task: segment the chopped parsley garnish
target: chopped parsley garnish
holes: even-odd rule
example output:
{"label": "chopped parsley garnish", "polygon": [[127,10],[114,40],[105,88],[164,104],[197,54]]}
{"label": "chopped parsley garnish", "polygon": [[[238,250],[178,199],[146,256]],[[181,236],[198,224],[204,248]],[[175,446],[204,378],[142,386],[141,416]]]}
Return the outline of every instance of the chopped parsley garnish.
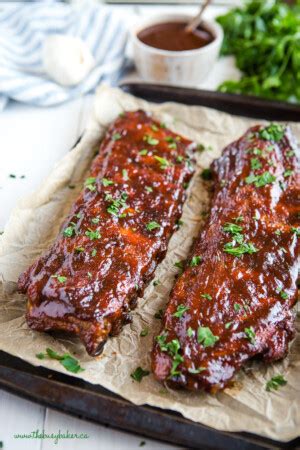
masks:
{"label": "chopped parsley garnish", "polygon": [[164,170],[172,164],[165,158],[161,157],[155,155],[154,158],[155,159],[159,162],[160,166],[160,168]]}
{"label": "chopped parsley garnish", "polygon": [[88,278],[92,279],[90,278],[92,278],[92,273],[91,272],[87,272]]}
{"label": "chopped parsley garnish", "polygon": [[286,178],[292,175],[293,174],[293,170],[289,169],[287,169],[283,174],[284,177]]}
{"label": "chopped parsley garnish", "polygon": [[151,127],[152,130],[156,132],[160,129],[158,128],[154,123]]}
{"label": "chopped parsley garnish", "polygon": [[181,304],[177,306],[177,308],[176,312],[172,315],[177,318],[181,318],[184,314],[184,313],[190,309],[190,308],[182,304]]}
{"label": "chopped parsley garnish", "polygon": [[[232,234],[233,236],[233,241],[225,244],[223,247],[223,251],[232,255],[238,257],[246,253],[252,254],[258,251],[254,245],[250,242],[244,242],[244,236],[240,233],[244,230],[242,227],[236,224],[232,223],[224,223],[223,230]],[[240,244],[238,246],[235,244]]]}
{"label": "chopped parsley garnish", "polygon": [[183,261],[178,261],[174,263],[174,266],[180,269],[181,270],[183,270]]}
{"label": "chopped parsley garnish", "polygon": [[143,138],[144,141],[148,144],[154,146],[158,144],[159,142],[159,140],[149,135],[145,135]]}
{"label": "chopped parsley garnish", "polygon": [[175,149],[177,148],[177,144],[175,140],[172,136],[167,136],[165,139],[165,141],[169,142],[168,148],[169,147],[171,149]]}
{"label": "chopped parsley garnish", "polygon": [[85,181],[84,185],[85,185],[86,188],[93,192],[94,191],[96,191],[96,187],[95,182],[96,184],[96,178],[94,177],[88,177]]}
{"label": "chopped parsley garnish", "polygon": [[154,280],[153,283],[154,286],[158,286],[160,284],[160,280]]}
{"label": "chopped parsley garnish", "polygon": [[125,169],[123,169],[122,172],[122,176],[125,181],[128,181],[129,179],[128,175],[128,171]]}
{"label": "chopped parsley garnish", "polygon": [[140,332],[140,336],[143,337],[147,336],[149,332],[149,330],[150,329],[146,328],[144,329]]}
{"label": "chopped parsley garnish", "polygon": [[85,233],[86,236],[90,238],[90,240],[93,240],[101,238],[101,235],[98,230],[94,230],[88,229]]}
{"label": "chopped parsley garnish", "polygon": [[84,252],[85,248],[84,250],[84,247],[75,247],[75,251],[79,253]]}
{"label": "chopped parsley garnish", "polygon": [[159,309],[159,311],[155,313],[154,318],[158,319],[162,319],[163,315],[163,309]]}
{"label": "chopped parsley garnish", "polygon": [[204,298],[208,300],[212,300],[212,299],[211,295],[210,295],[206,293],[202,294],[201,293],[201,297]]}
{"label": "chopped parsley garnish", "polygon": [[295,155],[295,152],[292,150],[291,150],[287,152],[286,155],[286,156],[290,157]]}
{"label": "chopped parsley garnish", "polygon": [[258,148],[254,147],[255,148],[251,149],[253,154],[257,156],[261,156],[262,154],[262,150]]}
{"label": "chopped parsley garnish", "polygon": [[296,234],[297,238],[298,237],[300,236],[300,227],[292,227],[291,229],[292,233]]}
{"label": "chopped parsley garnish", "polygon": [[285,379],[283,375],[279,374],[274,376],[266,383],[266,391],[277,390],[278,390],[280,386],[283,386],[287,384],[287,380]]}
{"label": "chopped parsley garnish", "polygon": [[230,327],[233,323],[232,320],[231,322],[227,322],[225,325],[225,329],[229,329]]}
{"label": "chopped parsley garnish", "polygon": [[102,181],[103,186],[106,187],[114,184],[114,183],[113,181],[106,178],[103,178]]}
{"label": "chopped parsley garnish", "polygon": [[126,201],[128,197],[128,195],[124,192],[122,192],[120,197],[115,199],[113,198],[111,194],[106,194],[105,199],[105,200],[110,202],[110,204],[107,209],[107,212],[112,215],[118,217],[124,217],[124,215],[120,214],[120,210],[127,207]]}
{"label": "chopped parsley garnish", "polygon": [[179,228],[184,225],[184,222],[180,219],[178,220],[177,220],[176,224],[178,228]]}
{"label": "chopped parsley garnish", "polygon": [[265,140],[268,140],[277,142],[281,140],[283,138],[285,130],[283,126],[278,124],[270,124],[270,125],[266,127],[259,131],[259,137]]}
{"label": "chopped parsley garnish", "polygon": [[214,346],[219,339],[219,337],[214,335],[213,334],[209,327],[202,327],[200,326],[197,331],[197,340],[199,344],[203,344],[204,347]]}
{"label": "chopped parsley garnish", "polygon": [[57,278],[57,279],[59,283],[63,283],[67,281],[67,277],[59,275],[52,275],[51,278]]}
{"label": "chopped parsley garnish", "polygon": [[139,151],[139,155],[144,156],[148,154],[148,150],[146,149],[141,149],[143,150]]}
{"label": "chopped parsley garnish", "polygon": [[138,367],[137,367],[135,371],[131,374],[131,377],[136,381],[140,383],[141,382],[143,377],[147,376],[151,373],[147,370],[142,369],[144,368]]}
{"label": "chopped parsley garnish", "polygon": [[193,256],[190,263],[190,267],[194,267],[199,265],[202,260],[202,257],[197,255],[195,256]]}
{"label": "chopped parsley garnish", "polygon": [[279,291],[278,292],[283,300],[284,300],[288,299],[288,295],[285,291],[281,290]]}
{"label": "chopped parsley garnish", "polygon": [[258,252],[258,249],[251,242],[249,243],[242,242],[239,246],[235,246],[235,242],[230,242],[226,244],[225,244],[223,248],[223,251],[234,256],[239,257],[243,255],[244,254],[252,254]]}
{"label": "chopped parsley garnish", "polygon": [[262,166],[262,165],[258,158],[251,158],[251,169],[254,170],[260,169]]}
{"label": "chopped parsley garnish", "polygon": [[112,135],[112,139],[113,141],[117,141],[117,140],[121,139],[121,134],[120,133],[116,133]]}
{"label": "chopped parsley garnish", "polygon": [[279,236],[282,234],[282,231],[280,230],[276,230],[275,233],[278,237]]}
{"label": "chopped parsley garnish", "polygon": [[76,224],[72,222],[71,221],[71,225],[70,225],[63,230],[63,235],[66,237],[71,237],[76,234],[75,232],[75,228]]}
{"label": "chopped parsley garnish", "polygon": [[187,330],[187,336],[189,337],[193,337],[194,333],[194,331],[190,326]]}
{"label": "chopped parsley garnish", "polygon": [[98,224],[100,220],[100,218],[99,217],[95,217],[91,219],[91,222],[94,224]]}
{"label": "chopped parsley garnish", "polygon": [[234,306],[234,310],[235,312],[239,312],[241,308],[241,305],[237,303],[234,303],[233,308]]}
{"label": "chopped parsley garnish", "polygon": [[262,187],[268,184],[272,184],[276,179],[276,177],[269,172],[267,171],[260,175],[250,174],[245,180],[246,184],[254,184],[256,188],[257,187]]}
{"label": "chopped parsley garnish", "polygon": [[170,373],[170,377],[178,375],[180,375],[180,373],[177,369],[180,363],[183,362],[183,358],[179,353],[180,347],[180,343],[178,339],[174,339],[167,343],[166,340],[167,336],[166,334],[162,334],[162,335],[156,337],[156,339],[161,350],[161,351],[166,352],[172,357],[173,361],[172,360],[172,365]]}
{"label": "chopped parsley garnish", "polygon": [[234,235],[243,231],[243,228],[240,226],[233,223],[225,223],[224,227],[223,225],[223,229],[225,232],[229,232]]}
{"label": "chopped parsley garnish", "polygon": [[153,188],[149,186],[145,186],[145,190],[149,193],[153,192]]}
{"label": "chopped parsley garnish", "polygon": [[251,343],[251,344],[255,344],[255,332],[252,326],[248,328],[246,327],[244,330],[245,334],[247,338]]}
{"label": "chopped parsley garnish", "polygon": [[181,163],[183,161],[184,157],[182,155],[178,155],[176,158],[176,162]]}
{"label": "chopped parsley garnish", "polygon": [[201,174],[201,178],[204,180],[211,180],[212,178],[212,172],[210,168],[207,168],[203,170]]}
{"label": "chopped parsley garnish", "polygon": [[153,230],[161,227],[160,224],[159,225],[156,221],[152,221],[150,222],[146,225],[146,229],[150,231],[152,231]]}
{"label": "chopped parsley garnish", "polygon": [[95,250],[94,248],[91,253],[91,256],[94,257],[96,256],[97,252],[96,248]]}
{"label": "chopped parsley garnish", "polygon": [[50,348],[46,348],[46,353],[42,353],[36,354],[36,357],[41,360],[46,358],[47,357],[51,359],[53,359],[58,360],[63,367],[68,371],[73,373],[77,373],[81,372],[85,370],[80,365],[77,359],[74,358],[74,357],[67,353],[60,355],[56,352],[54,351]]}

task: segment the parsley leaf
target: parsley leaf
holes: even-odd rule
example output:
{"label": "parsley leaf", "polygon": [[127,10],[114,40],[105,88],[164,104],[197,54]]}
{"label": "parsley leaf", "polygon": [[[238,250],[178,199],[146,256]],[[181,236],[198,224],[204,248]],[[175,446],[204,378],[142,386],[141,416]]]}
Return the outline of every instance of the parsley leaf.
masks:
{"label": "parsley leaf", "polygon": [[52,275],[51,278],[57,278],[57,279],[59,283],[63,283],[67,281],[67,277],[59,275]]}
{"label": "parsley leaf", "polygon": [[149,332],[149,330],[150,329],[146,328],[144,329],[140,332],[140,336],[143,337],[147,336]]}
{"label": "parsley leaf", "polygon": [[156,221],[152,221],[150,222],[146,225],[146,229],[150,231],[152,231],[153,230],[161,227],[160,224],[159,225]]}
{"label": "parsley leaf", "polygon": [[260,169],[262,166],[262,165],[258,158],[251,158],[250,162],[251,164],[251,169],[254,170]]}
{"label": "parsley leaf", "polygon": [[223,250],[225,252],[234,256],[239,257],[243,255],[244,254],[252,254],[258,252],[258,249],[251,242],[247,243],[243,242],[240,246],[235,246],[235,242],[229,242],[224,245]]}
{"label": "parsley leaf", "polygon": [[160,168],[164,170],[172,164],[165,158],[161,157],[155,155],[154,158],[155,159],[159,162],[160,166]]}
{"label": "parsley leaf", "polygon": [[144,141],[148,144],[154,146],[158,144],[159,142],[159,140],[149,135],[145,135],[143,138]]}
{"label": "parsley leaf", "polygon": [[114,184],[114,183],[113,181],[106,178],[103,178],[102,181],[103,186],[106,187]]}
{"label": "parsley leaf", "polygon": [[141,382],[143,377],[148,376],[150,373],[151,372],[140,367],[137,367],[135,371],[131,374],[131,377],[136,381],[140,383]]}
{"label": "parsley leaf", "polygon": [[98,230],[94,230],[88,229],[85,233],[86,236],[90,238],[90,240],[93,240],[101,238],[101,235]]}
{"label": "parsley leaf", "polygon": [[128,171],[125,169],[123,169],[122,172],[122,176],[124,180],[124,181],[128,181],[129,180]]}
{"label": "parsley leaf", "polygon": [[203,344],[204,347],[214,346],[219,339],[219,337],[214,335],[213,334],[209,327],[201,327],[201,325],[198,329],[197,334],[197,340],[199,344]]}
{"label": "parsley leaf", "polygon": [[252,326],[250,327],[246,327],[244,330],[245,334],[247,338],[251,343],[251,344],[255,344],[255,332]]}
{"label": "parsley leaf", "polygon": [[266,383],[266,390],[269,391],[274,390],[278,390],[280,386],[283,386],[287,384],[287,382],[283,375],[279,374],[274,376]]}
{"label": "parsley leaf", "polygon": [[199,265],[202,260],[202,257],[197,255],[195,256],[193,256],[190,263],[190,267],[194,267]]}
{"label": "parsley leaf", "polygon": [[77,373],[81,372],[85,370],[80,365],[77,359],[76,359],[71,355],[67,353],[60,355],[56,352],[50,348],[46,348],[46,353],[40,353],[36,355],[37,358],[42,359],[48,358],[58,360],[63,367],[68,371],[73,373]]}
{"label": "parsley leaf", "polygon": [[259,135],[261,139],[268,140],[277,142],[279,141],[283,138],[285,130],[283,126],[278,124],[270,124],[270,125],[266,127],[259,131]]}
{"label": "parsley leaf", "polygon": [[276,179],[276,177],[269,172],[267,171],[262,174],[263,175],[258,175],[250,174],[245,180],[246,184],[254,184],[256,188],[257,187],[262,187],[268,184],[272,184]]}
{"label": "parsley leaf", "polygon": [[112,139],[113,141],[117,141],[117,140],[121,139],[121,134],[120,133],[116,133],[112,135]]}
{"label": "parsley leaf", "polygon": [[177,311],[172,315],[177,318],[181,318],[184,314],[184,313],[190,309],[190,308],[182,304],[181,304],[177,306]]}
{"label": "parsley leaf", "polygon": [[96,181],[96,177],[88,177],[85,181],[84,185],[85,185],[86,188],[93,192],[94,191],[96,191],[96,184],[95,186]]}
{"label": "parsley leaf", "polygon": [[211,295],[210,295],[206,293],[202,294],[201,293],[201,297],[204,298],[208,300],[212,300],[212,299]]}
{"label": "parsley leaf", "polygon": [[225,223],[224,227],[223,225],[223,229],[225,232],[229,232],[234,235],[235,234],[239,233],[243,231],[243,228],[240,226],[236,224],[232,223]]}

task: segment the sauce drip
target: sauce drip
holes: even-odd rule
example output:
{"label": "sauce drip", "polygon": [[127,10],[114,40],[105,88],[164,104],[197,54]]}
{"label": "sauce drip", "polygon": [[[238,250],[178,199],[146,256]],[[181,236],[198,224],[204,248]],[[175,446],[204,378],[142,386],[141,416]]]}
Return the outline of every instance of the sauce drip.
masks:
{"label": "sauce drip", "polygon": [[182,22],[167,22],[153,25],[140,31],[137,36],[140,41],[149,46],[163,50],[174,51],[182,51],[198,49],[209,44],[214,40],[214,36],[209,32],[203,28],[197,28],[193,33],[187,33],[185,30],[186,23]]}

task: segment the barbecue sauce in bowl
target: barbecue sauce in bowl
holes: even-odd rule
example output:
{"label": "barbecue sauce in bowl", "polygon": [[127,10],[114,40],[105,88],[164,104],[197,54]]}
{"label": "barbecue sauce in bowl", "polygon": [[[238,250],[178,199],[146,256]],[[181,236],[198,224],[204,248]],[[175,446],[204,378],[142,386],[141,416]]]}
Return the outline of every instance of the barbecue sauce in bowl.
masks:
{"label": "barbecue sauce in bowl", "polygon": [[159,23],[148,27],[140,31],[137,36],[140,41],[147,45],[158,49],[170,51],[185,51],[198,49],[207,45],[214,40],[214,36],[210,32],[203,28],[199,27],[193,32],[189,33],[185,31],[187,23],[183,22],[167,22],[163,23]]}

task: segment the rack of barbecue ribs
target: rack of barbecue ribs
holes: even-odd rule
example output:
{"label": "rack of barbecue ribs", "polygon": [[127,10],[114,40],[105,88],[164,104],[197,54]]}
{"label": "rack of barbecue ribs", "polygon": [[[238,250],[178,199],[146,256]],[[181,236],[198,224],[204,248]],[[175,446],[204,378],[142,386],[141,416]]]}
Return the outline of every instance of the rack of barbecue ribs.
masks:
{"label": "rack of barbecue ribs", "polygon": [[230,385],[234,375],[249,359],[259,355],[266,362],[278,360],[286,355],[289,343],[295,335],[293,306],[296,302],[296,285],[299,264],[300,198],[299,150],[289,128],[273,124],[264,128],[257,126],[248,130],[245,135],[225,148],[221,157],[212,163],[211,171],[214,187],[210,215],[194,246],[181,274],[174,285],[163,319],[160,335],[156,337],[152,355],[152,369],[156,378],[172,387],[184,387],[191,390],[204,389],[213,392]]}
{"label": "rack of barbecue ribs", "polygon": [[193,150],[193,143],[169,130],[142,111],[123,113],[110,127],[92,164],[89,176],[85,181],[83,190],[71,210],[62,227],[59,235],[49,250],[19,277],[19,289],[28,297],[26,319],[29,327],[38,331],[61,330],[73,333],[80,337],[90,355],[94,356],[100,353],[109,335],[119,334],[123,324],[130,320],[130,311],[152,278],[156,267],[166,253],[168,242],[178,223],[186,195],[185,191],[193,172],[189,157]]}

